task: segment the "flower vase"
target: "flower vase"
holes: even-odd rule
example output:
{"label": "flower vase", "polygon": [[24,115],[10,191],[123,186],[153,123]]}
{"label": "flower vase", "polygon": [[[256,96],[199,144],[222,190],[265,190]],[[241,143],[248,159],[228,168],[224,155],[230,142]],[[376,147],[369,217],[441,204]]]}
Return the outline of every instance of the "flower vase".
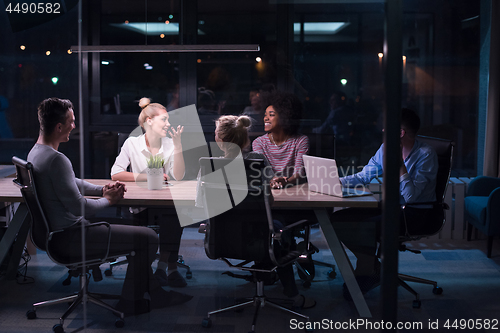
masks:
{"label": "flower vase", "polygon": [[148,168],[146,172],[147,172],[147,180],[148,190],[158,190],[162,189],[164,179],[163,172],[163,168]]}

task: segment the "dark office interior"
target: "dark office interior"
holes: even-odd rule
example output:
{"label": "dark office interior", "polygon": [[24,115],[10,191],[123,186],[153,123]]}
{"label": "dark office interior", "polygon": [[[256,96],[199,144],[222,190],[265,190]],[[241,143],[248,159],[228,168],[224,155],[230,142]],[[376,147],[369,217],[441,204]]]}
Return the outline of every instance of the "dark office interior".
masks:
{"label": "dark office interior", "polygon": [[[4,0],[0,8],[0,161],[2,177],[13,177],[12,155],[25,159],[38,137],[37,105],[48,96],[72,100],[77,123],[69,141],[58,148],[71,160],[76,176],[87,179],[111,179],[110,171],[119,150],[118,133],[130,133],[138,127],[139,99],[145,96],[171,110],[195,104],[206,141],[214,141],[215,120],[222,115],[240,115],[249,107],[257,110],[260,106],[252,102],[252,91],[264,97],[269,90],[288,91],[298,96],[304,107],[299,131],[310,138],[310,155],[336,159],[341,175],[352,174],[366,164],[384,141],[383,129],[395,116],[393,103],[416,111],[422,121],[419,134],[453,141],[452,172],[448,185],[446,223],[439,234],[410,243],[422,253],[399,252],[399,270],[437,281],[444,291],[442,295],[433,295],[431,286],[417,285],[422,307],[412,308],[413,296],[400,287],[394,303],[398,320],[407,323],[422,322],[423,329],[405,328],[400,332],[431,331],[430,322],[450,323],[450,330],[487,332],[486,319],[498,330],[499,306],[493,293],[500,288],[500,244],[496,232],[491,258],[487,258],[487,235],[475,229],[469,242],[464,204],[468,184],[478,176],[500,177],[498,129],[500,125],[499,70],[500,7],[495,0],[264,0],[242,1],[216,0],[117,0],[57,1],[59,13],[33,13],[29,2],[16,8],[14,2]],[[221,274],[229,269],[223,262],[207,259],[197,224],[185,229],[180,252],[193,273],[184,292],[195,297],[187,304],[125,319],[124,328],[114,328],[115,316],[91,305],[83,306],[65,321],[65,332],[248,332],[254,310],[215,315],[212,327],[206,329],[200,324],[208,311],[232,304],[234,298],[254,295],[253,283]],[[62,285],[68,269],[53,263],[43,251],[27,248],[15,280],[5,279],[6,264],[0,266],[0,332],[49,332],[66,306],[41,308],[35,321],[27,319],[25,314],[34,302],[66,295],[79,283],[75,277],[70,287]],[[315,321],[327,319],[337,323],[360,319],[358,309],[342,295],[343,278],[339,271],[334,279],[325,267],[320,267],[311,286],[305,287],[296,271],[296,281],[300,291],[316,299],[317,306],[303,311]],[[387,63],[388,38],[395,17],[389,6],[399,5],[401,69],[401,81],[387,82],[395,63]],[[332,95],[342,96],[340,103],[351,111],[346,127],[338,135],[315,133],[330,113]],[[288,315],[264,307],[259,315],[257,332],[295,332]],[[388,316],[383,294],[378,287],[365,296],[374,323]],[[319,249],[314,259],[336,264],[320,227],[312,226],[312,241]],[[126,270],[121,266],[110,276],[89,285],[97,290],[118,292]],[[0,202],[0,224],[4,235],[19,203]],[[187,160],[186,179],[195,180],[198,173],[197,159]],[[250,136],[251,140],[264,134],[260,113]],[[281,297],[278,283],[265,288],[269,296]],[[189,53],[185,47],[200,45],[203,50]],[[381,328],[363,326],[358,331],[375,332]],[[382,189],[377,182],[370,189]],[[92,46],[94,51],[78,52]],[[493,221],[495,231],[500,221]]]}

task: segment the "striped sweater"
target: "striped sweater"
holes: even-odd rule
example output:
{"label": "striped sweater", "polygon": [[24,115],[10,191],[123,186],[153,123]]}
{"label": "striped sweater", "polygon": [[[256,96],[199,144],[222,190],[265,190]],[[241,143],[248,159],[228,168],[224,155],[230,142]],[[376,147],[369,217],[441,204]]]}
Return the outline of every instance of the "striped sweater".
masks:
{"label": "striped sweater", "polygon": [[252,144],[252,148],[254,152],[262,154],[268,159],[276,176],[290,177],[297,173],[304,178],[305,176],[304,164],[302,155],[307,154],[309,150],[309,141],[307,136],[303,135],[299,135],[289,138],[282,144],[278,146],[270,141],[268,134],[266,134],[255,139]]}

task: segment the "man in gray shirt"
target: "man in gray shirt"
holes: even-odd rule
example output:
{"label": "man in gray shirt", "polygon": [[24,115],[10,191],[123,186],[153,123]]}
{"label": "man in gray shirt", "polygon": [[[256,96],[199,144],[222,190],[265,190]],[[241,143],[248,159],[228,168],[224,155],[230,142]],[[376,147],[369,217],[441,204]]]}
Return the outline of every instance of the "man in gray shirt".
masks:
{"label": "man in gray shirt", "polygon": [[[52,239],[52,243],[57,245],[56,251],[60,251],[75,257],[81,257],[81,224],[91,223],[83,216],[91,216],[100,209],[115,204],[123,197],[126,190],[125,185],[119,182],[102,186],[98,186],[76,178],[70,160],[63,154],[58,151],[59,144],[68,141],[70,133],[76,127],[72,101],[55,98],[50,98],[41,102],[38,108],[38,114],[40,129],[38,140],[28,155],[28,159],[33,165],[39,199],[49,222],[50,231],[65,230]],[[154,277],[151,266],[155,258],[158,245],[157,233],[146,227],[111,224],[111,233],[109,257],[127,252],[136,254],[128,256],[128,266],[121,296],[116,308],[128,315],[148,312],[151,308],[159,308],[185,302],[191,299],[191,296],[163,290]],[[104,225],[87,229],[86,235],[86,255],[101,253],[108,245],[108,230]],[[104,197],[96,199],[84,198],[84,194]]]}

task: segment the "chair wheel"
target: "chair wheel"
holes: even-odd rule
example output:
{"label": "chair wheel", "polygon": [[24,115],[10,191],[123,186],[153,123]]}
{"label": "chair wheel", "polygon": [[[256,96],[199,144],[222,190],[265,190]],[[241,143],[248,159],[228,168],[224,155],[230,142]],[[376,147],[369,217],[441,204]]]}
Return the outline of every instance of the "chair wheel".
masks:
{"label": "chair wheel", "polygon": [[337,274],[335,270],[331,270],[327,273],[329,278],[334,279],[336,278]]}
{"label": "chair wheel", "polygon": [[421,301],[419,300],[414,300],[412,306],[412,307],[417,309],[421,307]]}
{"label": "chair wheel", "polygon": [[434,287],[433,290],[433,294],[437,295],[441,295],[443,293],[443,289],[440,287]]}
{"label": "chair wheel", "polygon": [[182,259],[181,259],[179,260],[178,261],[179,264],[183,264],[186,262]]}
{"label": "chair wheel", "polygon": [[52,329],[54,333],[64,333],[64,329],[62,325],[61,324],[58,324],[54,325]]}
{"label": "chair wheel", "polygon": [[26,313],[27,320],[28,319],[35,319],[36,317],[36,311],[34,310],[28,310]]}
{"label": "chair wheel", "polygon": [[212,326],[212,322],[210,318],[204,318],[202,321],[202,327],[206,328],[210,328]]}
{"label": "chair wheel", "polygon": [[123,328],[124,326],[124,320],[120,318],[119,318],[117,319],[116,319],[115,323],[115,327],[119,328]]}
{"label": "chair wheel", "polygon": [[309,281],[304,281],[303,283],[303,287],[307,289],[311,287],[311,282]]}
{"label": "chair wheel", "polygon": [[188,279],[192,279],[192,272],[191,271],[187,271],[186,274],[186,278]]}
{"label": "chair wheel", "polygon": [[112,270],[110,269],[106,269],[104,273],[106,277],[107,276],[112,276]]}

